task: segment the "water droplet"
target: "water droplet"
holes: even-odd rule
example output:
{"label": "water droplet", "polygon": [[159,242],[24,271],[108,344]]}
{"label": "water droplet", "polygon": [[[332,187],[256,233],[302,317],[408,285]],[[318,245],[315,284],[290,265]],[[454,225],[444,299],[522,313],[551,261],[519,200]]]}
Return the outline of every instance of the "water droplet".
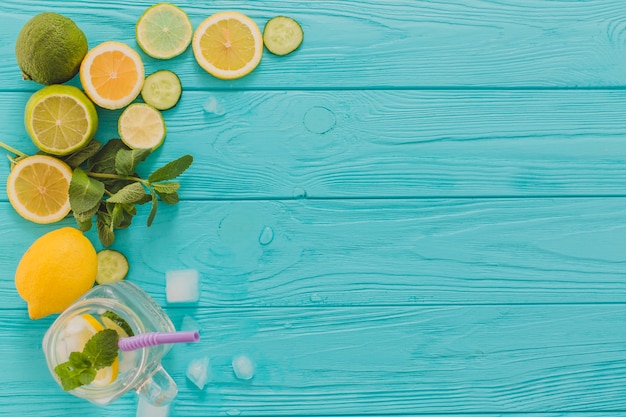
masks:
{"label": "water droplet", "polygon": [[228,409],[230,410],[226,411],[226,414],[230,416],[239,416],[241,413],[242,412],[238,409],[234,408],[232,409]]}
{"label": "water droplet", "polygon": [[303,188],[297,187],[293,189],[293,197],[296,199],[303,199],[307,197],[307,192]]}
{"label": "water droplet", "polygon": [[323,134],[333,129],[336,123],[336,116],[330,109],[319,106],[315,106],[308,110],[304,116],[304,124],[307,130],[313,133]]}
{"label": "water droplet", "polygon": [[203,104],[203,109],[205,113],[220,116],[225,114],[225,110],[224,109],[219,103],[216,99],[215,97],[209,97]]}
{"label": "water droplet", "polygon": [[259,237],[259,243],[262,245],[267,245],[272,242],[272,241],[274,237],[274,233],[272,228],[268,226],[266,226],[262,231]]}

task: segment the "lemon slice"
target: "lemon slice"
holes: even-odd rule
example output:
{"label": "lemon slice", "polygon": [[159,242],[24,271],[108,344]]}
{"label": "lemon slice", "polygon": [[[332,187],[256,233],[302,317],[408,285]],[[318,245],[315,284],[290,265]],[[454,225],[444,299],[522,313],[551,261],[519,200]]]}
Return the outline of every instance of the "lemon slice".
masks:
{"label": "lemon slice", "polygon": [[95,107],[82,91],[75,87],[66,85],[50,85],[39,90],[32,95],[26,104],[24,121],[27,132],[37,147],[47,153],[57,155],[67,155],[82,148],[93,138],[98,126],[98,119]]}
{"label": "lemon slice", "polygon": [[[96,333],[104,329],[103,325],[94,317],[91,314],[85,313],[71,319],[66,326],[60,343],[64,344],[65,351],[68,357],[71,352],[79,352],[83,350],[86,343]],[[90,383],[96,386],[105,386],[111,384],[117,377],[119,373],[119,359],[116,358],[111,366],[103,368],[97,371],[95,379]]]}
{"label": "lemon slice", "polygon": [[72,169],[64,162],[54,157],[43,155],[34,155],[20,160],[13,168],[8,177],[7,184],[7,192],[9,200],[14,209],[24,218],[36,223],[45,224],[56,222],[62,219],[70,212],[69,187],[72,175]]}
{"label": "lemon slice", "polygon": [[263,49],[263,41],[261,33],[255,22],[247,16],[237,12],[219,12],[204,20],[195,31],[192,43],[194,55],[199,65],[205,70],[217,78],[226,79],[235,79],[245,76],[255,69],[261,60]]}
{"label": "lemon slice", "polygon": [[161,145],[166,135],[166,128],[164,120],[160,111],[147,104],[141,103],[133,103],[124,110],[120,116],[118,123],[118,130],[121,140],[132,149],[155,149]]}
{"label": "lemon slice", "polygon": [[187,48],[191,42],[193,31],[191,22],[186,13],[177,6],[167,3],[160,3],[148,8],[139,18],[136,25],[136,39],[138,44],[145,53],[153,58],[162,59],[170,59],[183,53]]}
{"label": "lemon slice", "polygon": [[129,46],[120,42],[108,41],[100,44],[89,51],[83,60],[80,69],[80,80],[87,95],[98,106],[108,109],[120,109],[131,103],[139,94],[143,85],[145,72],[143,63],[138,53]]}

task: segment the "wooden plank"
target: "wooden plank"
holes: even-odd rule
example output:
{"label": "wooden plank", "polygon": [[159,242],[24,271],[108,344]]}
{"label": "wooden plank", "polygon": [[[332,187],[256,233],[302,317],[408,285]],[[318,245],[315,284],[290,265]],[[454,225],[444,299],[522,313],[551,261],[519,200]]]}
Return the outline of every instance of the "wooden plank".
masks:
{"label": "wooden plank", "polygon": [[[179,328],[185,315],[192,314],[199,325],[202,337],[199,345],[177,346],[165,358],[164,365],[181,388],[175,404],[176,416],[198,416],[236,414],[255,416],[278,415],[392,415],[510,413],[624,412],[626,408],[626,353],[623,348],[626,338],[626,304],[614,305],[552,305],[514,306],[301,308],[240,309],[236,308],[169,310],[175,325]],[[48,373],[40,348],[41,338],[49,321],[31,322],[20,312],[3,310],[0,315],[1,353],[7,360],[0,375],[0,383],[11,390],[12,396],[0,396],[0,405],[5,412],[17,409],[16,398],[39,399],[32,415],[49,416],[69,402],[75,410],[88,411],[89,407],[60,394]],[[184,373],[190,359],[207,355],[211,360],[211,380],[202,393],[185,379]],[[256,365],[255,377],[248,381],[236,380],[231,365],[232,356],[241,353],[249,355]],[[128,400],[115,408],[121,415],[133,415]],[[28,363],[32,374],[22,373]]]}
{"label": "wooden plank", "polygon": [[[161,205],[154,224],[149,229],[145,225],[148,209],[143,206],[130,229],[119,231],[114,245],[128,256],[131,265],[130,278],[163,302],[165,271],[191,268],[199,270],[202,278],[201,306],[347,306],[382,305],[583,303],[626,302],[624,272],[626,237],[626,200],[622,198],[592,199],[569,199],[442,200],[264,201],[215,202],[184,201],[176,206]],[[7,203],[0,203],[0,269],[6,275],[0,282],[0,296],[5,307],[24,309],[24,304],[15,291],[12,275],[22,254],[38,235],[61,225],[38,226],[27,223],[16,214]],[[95,231],[87,235],[96,243]],[[74,226],[73,219],[60,224]]]}
{"label": "wooden plank", "polygon": [[[570,196],[626,195],[626,120],[623,116],[626,100],[626,91],[464,91],[222,92],[186,91],[179,105],[164,114],[168,129],[166,142],[146,164],[145,171],[187,153],[194,155],[195,162],[183,178],[182,198],[190,199],[294,199],[305,194],[311,198],[417,197]],[[23,109],[30,93],[5,93],[0,96],[0,140],[29,153],[36,151],[23,126]],[[104,141],[117,136],[117,119],[121,113],[102,110],[97,138]],[[219,115],[205,112],[202,106],[211,99],[222,109]],[[8,176],[8,163],[0,163],[0,179]],[[6,202],[5,181],[0,181],[0,198]]]}
{"label": "wooden plank", "polygon": [[[605,87],[626,85],[626,56],[623,52],[623,37],[619,17],[626,15],[626,4],[620,0],[606,0],[587,2],[572,0],[553,2],[534,0],[459,0],[445,1],[407,0],[390,3],[370,0],[325,1],[222,1],[215,4],[200,0],[178,2],[188,13],[195,28],[209,14],[223,10],[238,10],[251,16],[262,29],[268,19],[279,14],[292,16],[301,22],[305,32],[305,40],[301,50],[286,58],[276,57],[266,52],[259,67],[252,75],[233,82],[220,81],[199,70],[190,51],[171,61],[157,61],[144,56],[148,71],[163,68],[175,68],[186,85],[207,89],[276,88],[286,89],[324,88],[477,86],[506,87]],[[35,85],[21,81],[14,55],[15,40],[22,25],[32,16],[43,11],[55,11],[72,17],[87,34],[91,47],[105,40],[124,41],[135,47],[134,28],[137,17],[154,2],[147,0],[120,3],[100,0],[90,1],[87,8],[84,1],[65,2],[5,0],[1,10],[0,53],[4,58],[0,64],[0,87],[6,89],[35,89]]]}

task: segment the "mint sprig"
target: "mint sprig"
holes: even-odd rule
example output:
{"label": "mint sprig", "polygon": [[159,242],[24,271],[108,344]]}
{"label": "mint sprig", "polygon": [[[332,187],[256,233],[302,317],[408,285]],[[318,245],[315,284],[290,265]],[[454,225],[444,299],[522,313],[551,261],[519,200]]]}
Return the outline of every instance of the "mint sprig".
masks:
{"label": "mint sprig", "polygon": [[119,335],[114,329],[104,329],[94,334],[86,343],[82,352],[71,352],[67,361],[56,366],[54,370],[61,380],[62,387],[65,391],[69,391],[92,382],[95,378],[98,370],[112,365],[118,355],[118,347]]}

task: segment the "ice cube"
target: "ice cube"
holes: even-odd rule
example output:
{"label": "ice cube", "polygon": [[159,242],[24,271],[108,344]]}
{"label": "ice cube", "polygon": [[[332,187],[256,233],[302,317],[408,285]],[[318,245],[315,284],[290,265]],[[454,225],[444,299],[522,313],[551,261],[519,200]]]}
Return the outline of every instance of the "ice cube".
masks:
{"label": "ice cube", "polygon": [[238,379],[247,380],[253,378],[255,370],[255,366],[250,357],[244,354],[240,354],[233,357],[232,362],[232,366],[235,374]]}
{"label": "ice cube", "polygon": [[187,368],[186,375],[189,380],[193,383],[200,389],[204,389],[209,377],[209,367],[210,359],[207,357],[200,357],[192,360],[189,364]]}
{"label": "ice cube", "polygon": [[137,408],[136,417],[165,417],[169,416],[170,404],[162,406],[156,406],[150,403],[145,396],[139,396],[138,404]]}
{"label": "ice cube", "polygon": [[210,114],[217,116],[221,116],[225,114],[225,110],[224,109],[219,103],[216,99],[215,97],[208,97],[203,104],[203,109],[205,113]]}
{"label": "ice cube", "polygon": [[199,299],[199,275],[197,270],[193,269],[169,271],[166,272],[166,298],[168,303],[196,303]]}
{"label": "ice cube", "polygon": [[181,331],[200,331],[200,326],[194,318],[186,314],[183,318],[181,327]]}

